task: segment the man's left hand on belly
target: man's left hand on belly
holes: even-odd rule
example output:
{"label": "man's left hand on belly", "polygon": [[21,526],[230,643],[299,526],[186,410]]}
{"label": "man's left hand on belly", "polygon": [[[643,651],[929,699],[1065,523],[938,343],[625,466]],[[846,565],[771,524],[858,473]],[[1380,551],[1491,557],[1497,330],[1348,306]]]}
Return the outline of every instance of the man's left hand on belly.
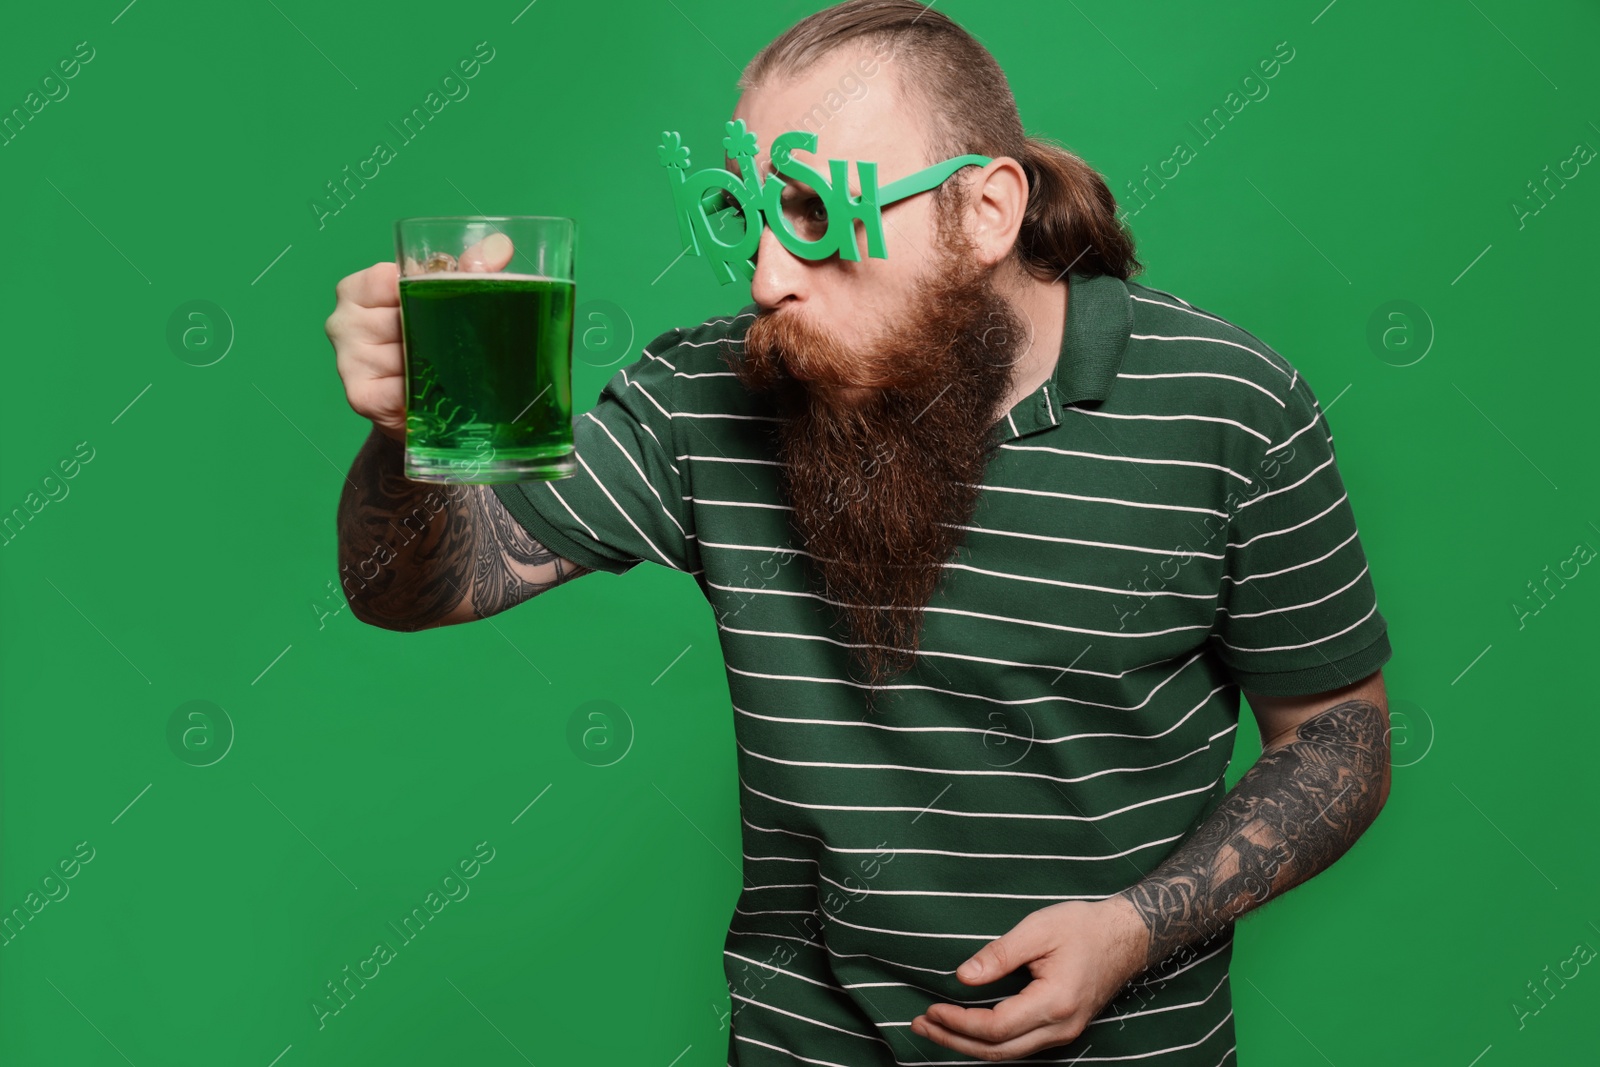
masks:
{"label": "man's left hand on belly", "polygon": [[1144,970],[1150,933],[1128,900],[1118,896],[1095,902],[1066,901],[1032,912],[1002,936],[986,945],[958,968],[956,977],[969,986],[990,984],[1026,965],[1035,979],[1020,992],[999,1002],[994,1008],[968,1008],[938,1002],[912,1021],[912,1031],[957,1051],[984,1059],[1016,1058],[1073,1041],[1128,980]]}

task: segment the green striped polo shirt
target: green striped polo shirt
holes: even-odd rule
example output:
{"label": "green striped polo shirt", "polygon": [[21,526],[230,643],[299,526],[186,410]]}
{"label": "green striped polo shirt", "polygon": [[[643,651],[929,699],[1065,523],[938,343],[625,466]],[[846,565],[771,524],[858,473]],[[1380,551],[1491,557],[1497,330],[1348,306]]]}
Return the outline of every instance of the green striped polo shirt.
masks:
{"label": "green striped polo shirt", "polygon": [[[1059,901],[1104,899],[1145,876],[1223,798],[1243,689],[1277,695],[1318,693],[1367,677],[1390,658],[1390,646],[1326,421],[1304,376],[1258,337],[1167,292],[1108,276],[1071,275],[1065,332],[1054,375],[1003,417],[978,504],[927,611],[915,666],[891,679],[870,717],[779,491],[772,401],[748,393],[721,358],[738,347],[757,308],[663,333],[605,384],[593,409],[575,419],[577,474],[563,481],[495,486],[497,494],[536,540],[574,562],[618,575],[645,561],[691,574],[715,613],[735,720],[744,878],[723,948],[730,1003],[729,1064],[922,1064],[975,1061],[911,1032],[909,1022],[935,1002],[991,1007],[1032,980],[1026,967],[993,984],[968,988],[953,973],[966,958],[1034,911]],[[1210,1067],[1234,1062],[1230,926],[1206,943],[1181,951],[1125,988],[1072,1043],[1036,1053],[1028,1062]]]}

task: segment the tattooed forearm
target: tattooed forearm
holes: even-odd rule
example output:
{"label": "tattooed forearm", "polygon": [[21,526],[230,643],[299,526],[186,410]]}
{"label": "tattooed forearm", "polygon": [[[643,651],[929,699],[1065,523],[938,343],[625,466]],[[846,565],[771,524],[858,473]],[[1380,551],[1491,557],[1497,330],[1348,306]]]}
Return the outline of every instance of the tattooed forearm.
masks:
{"label": "tattooed forearm", "polygon": [[1382,805],[1389,758],[1386,714],[1369,700],[1349,700],[1302,722],[1285,743],[1268,748],[1197,830],[1144,879],[1121,894],[1135,909],[1150,933],[1146,967],[1153,966],[1181,948],[1209,938],[1244,913],[1322,871],[1347,850],[1374,819]]}
{"label": "tattooed forearm", "polygon": [[402,445],[375,429],[356,457],[340,499],[337,522],[341,584],[356,616],[366,622],[390,630],[411,631],[491,616],[589,570],[565,560],[532,539],[486,485],[422,483],[404,477]]}

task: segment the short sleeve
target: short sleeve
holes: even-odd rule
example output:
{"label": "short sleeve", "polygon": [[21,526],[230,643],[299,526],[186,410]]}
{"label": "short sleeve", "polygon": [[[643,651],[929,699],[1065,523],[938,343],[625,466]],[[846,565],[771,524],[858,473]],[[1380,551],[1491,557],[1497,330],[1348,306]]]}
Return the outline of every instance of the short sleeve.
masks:
{"label": "short sleeve", "polygon": [[1348,495],[1337,466],[1330,431],[1308,382],[1296,372],[1278,415],[1280,421],[1250,474],[1254,482],[1242,503],[1233,500],[1219,604],[1211,635],[1217,653],[1241,688],[1267,695],[1309,695],[1349,685],[1377,671],[1391,656],[1391,647]]}
{"label": "short sleeve", "polygon": [[594,408],[574,418],[573,433],[577,470],[573,476],[559,480],[494,485],[497,496],[534,539],[562,557],[589,568],[621,575],[643,560],[692,573],[700,568],[691,512],[684,499],[687,494],[675,456],[673,428],[674,368],[669,355],[683,333],[675,328],[647,344],[639,361],[619,369],[604,385]]}

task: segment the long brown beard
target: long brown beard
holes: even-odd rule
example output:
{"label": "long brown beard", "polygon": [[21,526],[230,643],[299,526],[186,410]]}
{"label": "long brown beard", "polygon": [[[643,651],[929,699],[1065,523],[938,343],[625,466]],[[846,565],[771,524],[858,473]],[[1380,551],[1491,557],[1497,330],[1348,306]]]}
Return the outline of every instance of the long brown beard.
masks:
{"label": "long brown beard", "polygon": [[[884,342],[865,351],[852,351],[823,326],[811,326],[789,311],[760,314],[747,333],[742,357],[725,351],[726,362],[752,393],[771,393],[779,416],[778,447],[781,489],[824,595],[835,603],[835,623],[845,623],[870,712],[876,687],[915,663],[924,613],[951,557],[976,506],[984,472],[997,444],[988,438],[1027,331],[1015,311],[993,286],[993,270],[976,262],[962,233],[942,219],[934,261],[916,283],[904,318],[884,325]],[[837,390],[861,387],[867,392],[848,400]]]}

